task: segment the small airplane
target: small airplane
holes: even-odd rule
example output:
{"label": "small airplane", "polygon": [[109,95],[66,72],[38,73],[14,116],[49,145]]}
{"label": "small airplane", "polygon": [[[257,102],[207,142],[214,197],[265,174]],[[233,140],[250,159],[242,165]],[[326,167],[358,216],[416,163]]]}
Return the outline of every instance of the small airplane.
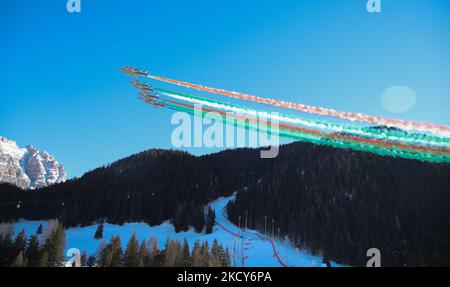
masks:
{"label": "small airplane", "polygon": [[144,77],[148,76],[148,72],[144,70],[135,68],[134,67],[126,66],[119,69],[119,70],[130,76],[139,78],[137,77],[144,76]]}
{"label": "small airplane", "polygon": [[157,93],[153,95],[148,92],[148,91],[143,90],[139,93],[142,97],[143,98],[152,98],[156,100],[157,99],[159,99],[159,94]]}
{"label": "small airplane", "polygon": [[144,91],[149,91],[151,92],[155,89],[147,83],[140,83],[139,81],[135,80],[133,81],[130,82],[130,83],[135,86],[135,87]]}
{"label": "small airplane", "polygon": [[165,107],[165,106],[164,102],[159,102],[153,99],[143,98],[141,99],[143,100],[147,103],[153,106],[154,108]]}
{"label": "small airplane", "polygon": [[154,95],[144,92],[141,92],[139,97],[138,98],[153,106],[155,108],[163,107],[165,106],[164,102],[160,101],[156,101],[159,99],[159,95],[158,94]]}

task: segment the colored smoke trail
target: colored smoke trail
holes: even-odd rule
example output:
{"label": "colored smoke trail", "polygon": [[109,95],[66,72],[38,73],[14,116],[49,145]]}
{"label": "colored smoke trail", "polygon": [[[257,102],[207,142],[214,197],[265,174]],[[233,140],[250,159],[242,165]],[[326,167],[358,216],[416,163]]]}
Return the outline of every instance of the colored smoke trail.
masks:
{"label": "colored smoke trail", "polygon": [[[279,136],[286,138],[308,142],[321,145],[325,145],[337,148],[351,149],[359,151],[369,152],[385,156],[391,156],[433,162],[450,162],[450,158],[432,154],[426,154],[414,153],[397,150],[390,150],[383,148],[374,147],[369,145],[361,145],[363,144],[349,142],[345,143],[340,141],[332,140],[311,135],[303,134],[299,132],[295,132],[282,128],[280,128]],[[230,117],[232,118],[223,118],[226,120],[226,124],[237,125],[248,130],[250,129],[258,131],[265,131],[260,126],[255,123],[247,125],[244,123],[239,121],[235,121],[236,118]],[[169,103],[168,108],[175,110],[190,113],[191,115],[195,115],[193,108],[188,108],[183,106],[171,105]],[[211,117],[207,111],[203,111],[203,116],[207,117]]]}
{"label": "colored smoke trail", "polygon": [[376,138],[380,140],[399,141],[410,144],[429,145],[438,146],[449,152],[448,147],[450,143],[449,139],[444,139],[437,137],[425,135],[409,134],[400,131],[378,130],[363,128],[358,128],[351,126],[303,119],[289,115],[281,114],[275,114],[264,111],[247,108],[195,96],[178,93],[159,88],[155,88],[156,91],[165,96],[192,103],[207,106],[214,108],[262,118],[276,120],[280,122],[285,122],[295,124],[299,124],[310,127],[334,131],[332,132],[346,133],[360,136]]}
{"label": "colored smoke trail", "polygon": [[332,109],[311,106],[289,102],[281,101],[273,99],[259,97],[247,94],[215,88],[205,86],[171,79],[152,75],[147,75],[149,78],[160,81],[188,88],[198,89],[197,90],[239,99],[275,106],[284,108],[293,109],[308,113],[345,119],[352,121],[356,121],[388,126],[389,127],[395,127],[410,131],[416,130],[418,131],[429,132],[446,137],[450,137],[450,127],[443,125],[441,125],[396,119],[365,115],[360,113],[351,113],[339,111]]}
{"label": "colored smoke trail", "polygon": [[[320,131],[303,128],[298,127],[284,124],[279,124],[280,127],[290,131],[298,132],[322,137],[325,138],[340,140],[354,142],[365,144],[378,145],[376,146],[391,148],[398,148],[406,150],[414,151],[418,151],[428,153],[435,153],[443,155],[448,155],[448,150],[444,150],[433,148],[426,147],[422,146],[412,146],[397,142],[386,142],[380,141],[373,139],[360,138],[358,137],[340,134],[330,134],[324,133]],[[194,109],[195,106],[170,100],[166,100],[167,102],[183,106]],[[208,112],[213,112],[221,114],[222,116],[226,116],[226,113],[222,111],[213,109],[202,108]],[[235,118],[242,120],[249,120],[248,117],[235,116]],[[258,124],[257,119],[252,119],[252,121]]]}
{"label": "colored smoke trail", "polygon": [[[438,152],[434,154],[433,150],[425,147],[415,147],[413,150],[410,146],[400,143],[390,143],[382,142],[371,139],[367,139],[337,134],[325,134],[318,131],[280,124],[280,131],[279,135],[283,137],[299,140],[340,148],[349,148],[355,150],[371,152],[376,154],[407,158],[421,160],[437,162],[450,162],[450,158],[448,154]],[[224,116],[227,124],[236,124],[235,119],[243,121],[245,129],[253,129],[262,132],[261,125],[269,131],[267,123],[258,122],[257,119],[250,119],[246,117],[236,116],[231,116],[222,111],[213,109],[202,109],[203,116],[211,116],[211,112],[217,113]],[[195,106],[170,100],[166,100],[167,107],[173,109],[190,113],[195,115]],[[244,121],[249,121],[248,127]]]}

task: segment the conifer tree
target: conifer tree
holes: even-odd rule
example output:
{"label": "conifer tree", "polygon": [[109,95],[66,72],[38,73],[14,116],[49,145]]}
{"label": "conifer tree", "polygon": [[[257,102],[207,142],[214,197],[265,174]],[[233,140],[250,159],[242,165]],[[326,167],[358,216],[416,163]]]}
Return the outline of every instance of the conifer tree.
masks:
{"label": "conifer tree", "polygon": [[102,264],[106,263],[102,260],[104,260],[104,256],[107,245],[105,241],[106,240],[102,240],[95,253],[93,257],[94,257],[95,260],[94,261],[98,263],[99,266],[105,266]]}
{"label": "conifer tree", "polygon": [[190,250],[189,245],[187,240],[185,239],[183,244],[182,253],[182,264],[181,262],[182,267],[190,267],[191,265],[191,261]]}
{"label": "conifer tree", "polygon": [[162,255],[160,250],[159,249],[158,241],[156,237],[152,236],[149,240],[148,245],[148,251],[149,255],[148,262],[146,262],[146,266],[153,266],[157,267],[162,265]]}
{"label": "conifer tree", "polygon": [[206,234],[211,234],[213,230],[213,228],[215,221],[215,214],[214,210],[210,207],[209,206],[208,210],[206,222]]}
{"label": "conifer tree", "polygon": [[138,256],[139,260],[138,266],[141,267],[149,266],[150,264],[150,257],[149,252],[146,245],[146,241],[144,240],[143,240],[139,248]]}
{"label": "conifer tree", "polygon": [[48,224],[48,228],[46,232],[46,240],[44,245],[44,249],[48,255],[47,262],[49,267],[56,267],[61,266],[64,260],[65,238],[65,234],[64,227],[60,224],[58,220],[54,220]]}
{"label": "conifer tree", "polygon": [[96,231],[94,235],[94,239],[102,239],[103,237],[104,228],[104,224],[102,221],[97,227]]}
{"label": "conifer tree", "polygon": [[35,267],[39,266],[40,262],[41,253],[39,247],[39,241],[37,235],[33,234],[30,239],[28,244],[26,248],[25,255],[28,261],[28,266],[31,267]]}
{"label": "conifer tree", "polygon": [[22,230],[16,237],[15,241],[14,242],[14,248],[17,255],[20,252],[22,252],[22,258],[23,256],[23,252],[25,251],[26,243],[26,237],[25,230]]}
{"label": "conifer tree", "polygon": [[0,266],[4,267],[9,266],[12,264],[17,254],[15,251],[13,240],[14,231],[14,227],[10,224],[3,224],[1,225],[0,226],[0,251],[2,252],[0,257],[1,261],[0,262]]}
{"label": "conifer tree", "polygon": [[139,243],[137,239],[135,234],[133,234],[128,243],[124,254],[124,266],[127,267],[138,267],[139,265],[139,259],[138,255],[139,247]]}
{"label": "conifer tree", "polygon": [[43,228],[42,224],[40,224],[37,229],[36,234],[39,234],[37,235],[42,234],[43,230]]}
{"label": "conifer tree", "polygon": [[225,257],[226,258],[222,259],[222,267],[232,267],[231,260],[231,258],[228,247],[227,246],[225,253]]}
{"label": "conifer tree", "polygon": [[38,264],[37,266],[40,267],[48,267],[49,265],[49,255],[48,251],[44,249],[40,254]]}
{"label": "conifer tree", "polygon": [[150,255],[154,255],[155,252],[159,251],[159,248],[158,241],[156,237],[153,236],[149,239],[148,250],[150,254]]}
{"label": "conifer tree", "polygon": [[209,246],[208,241],[205,241],[202,245],[201,251],[200,262],[200,267],[208,267],[209,265]]}
{"label": "conifer tree", "polygon": [[119,267],[122,265],[123,259],[123,251],[122,249],[120,236],[113,236],[109,245],[107,246],[106,251],[106,259],[107,257],[106,263],[106,267]]}
{"label": "conifer tree", "polygon": [[191,261],[192,267],[201,267],[202,261],[201,256],[201,246],[199,240],[196,240],[192,251]]}
{"label": "conifer tree", "polygon": [[181,248],[180,247],[180,242],[177,240],[168,240],[165,251],[164,252],[164,267],[173,267],[176,265],[177,261],[178,253]]}
{"label": "conifer tree", "polygon": [[211,248],[211,252],[209,254],[208,266],[211,267],[221,267],[222,263],[221,262],[222,253],[221,248],[217,239],[214,239],[213,244]]}

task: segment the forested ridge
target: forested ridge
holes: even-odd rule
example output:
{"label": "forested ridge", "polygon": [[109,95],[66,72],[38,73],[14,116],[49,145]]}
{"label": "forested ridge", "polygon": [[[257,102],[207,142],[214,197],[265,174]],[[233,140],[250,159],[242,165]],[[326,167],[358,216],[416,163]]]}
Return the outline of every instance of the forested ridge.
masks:
{"label": "forested ridge", "polygon": [[259,149],[236,149],[199,157],[176,151],[152,150],[140,153],[87,173],[83,177],[36,191],[26,192],[7,185],[0,185],[0,221],[8,221],[19,218],[34,219],[58,218],[65,226],[86,225],[105,218],[112,223],[122,223],[128,221],[144,221],[152,225],[171,219],[178,232],[194,225],[198,232],[205,227],[204,207],[211,200],[237,192],[236,201],[228,206],[229,218],[238,225],[238,218],[248,212],[248,226],[264,232],[264,221],[266,216],[270,233],[272,218],[281,236],[287,235],[290,241],[338,262],[354,265],[363,265],[367,261],[366,250],[372,247],[380,248],[382,255],[382,264],[387,265],[450,265],[450,165],[379,156],[374,154],[333,148],[305,143],[294,143],[280,147],[279,157],[272,159],[260,159]]}
{"label": "forested ridge", "polygon": [[333,259],[345,264],[364,266],[368,259],[365,254],[369,248],[378,248],[381,252],[383,266],[418,266],[427,265],[450,266],[450,164],[433,164],[418,161],[378,156],[373,154],[331,149],[325,147],[296,144],[285,146],[277,160],[267,166],[269,176],[265,176],[256,184],[249,186],[247,190],[237,193],[236,200],[227,206],[229,218],[238,225],[239,216],[248,215],[248,227],[272,234],[272,219],[274,223],[274,236],[277,237],[279,227],[281,239],[285,238],[300,248],[306,248],[328,260]]}

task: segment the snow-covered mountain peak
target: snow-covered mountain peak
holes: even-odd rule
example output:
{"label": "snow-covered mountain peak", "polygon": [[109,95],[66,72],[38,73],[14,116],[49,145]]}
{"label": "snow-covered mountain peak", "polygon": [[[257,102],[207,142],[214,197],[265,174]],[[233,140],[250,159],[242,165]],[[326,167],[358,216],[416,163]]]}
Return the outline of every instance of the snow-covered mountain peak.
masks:
{"label": "snow-covered mountain peak", "polygon": [[36,148],[28,144],[24,149],[19,147],[16,142],[0,137],[0,182],[5,182],[14,184],[24,189],[32,189],[44,187],[53,184],[63,182],[66,180],[67,176],[63,166],[56,161],[53,156],[45,151],[40,151]]}

